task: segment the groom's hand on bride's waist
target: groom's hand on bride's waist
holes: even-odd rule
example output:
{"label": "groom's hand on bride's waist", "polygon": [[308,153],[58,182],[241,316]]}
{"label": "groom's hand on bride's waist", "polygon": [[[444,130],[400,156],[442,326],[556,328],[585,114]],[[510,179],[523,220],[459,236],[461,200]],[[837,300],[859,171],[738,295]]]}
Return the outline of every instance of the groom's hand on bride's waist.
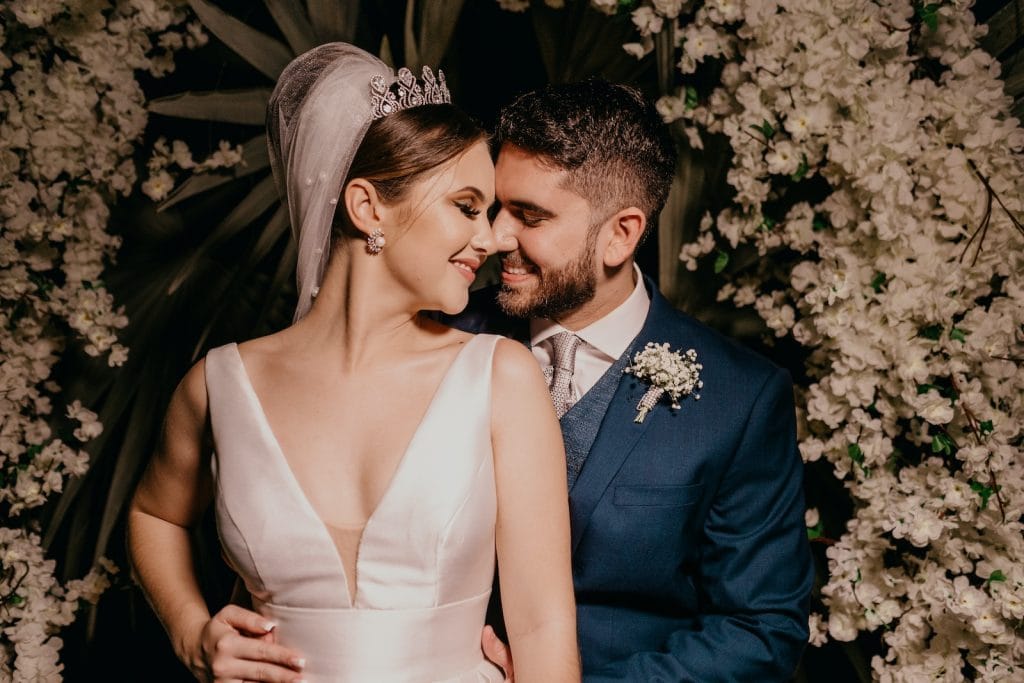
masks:
{"label": "groom's hand on bride's waist", "polygon": [[491,662],[503,670],[505,674],[506,681],[514,682],[514,673],[511,655],[508,645],[499,638],[491,626],[485,626],[482,633],[481,644],[484,656]]}
{"label": "groom's hand on bride's waist", "polygon": [[276,642],[273,623],[257,613],[235,605],[228,605],[207,621],[193,640],[192,652],[186,660],[192,672],[200,681],[218,683],[234,683],[240,681],[257,681],[271,683],[297,683],[304,681],[301,672],[306,663],[301,654]]}

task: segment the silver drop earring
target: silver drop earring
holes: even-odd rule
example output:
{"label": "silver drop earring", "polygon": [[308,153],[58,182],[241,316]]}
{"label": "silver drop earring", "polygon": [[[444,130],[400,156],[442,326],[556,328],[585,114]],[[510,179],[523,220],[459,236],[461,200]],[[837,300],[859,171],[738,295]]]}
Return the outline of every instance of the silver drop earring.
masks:
{"label": "silver drop earring", "polygon": [[383,232],[380,228],[376,228],[372,233],[367,236],[367,251],[372,255],[378,255],[382,250],[386,243]]}

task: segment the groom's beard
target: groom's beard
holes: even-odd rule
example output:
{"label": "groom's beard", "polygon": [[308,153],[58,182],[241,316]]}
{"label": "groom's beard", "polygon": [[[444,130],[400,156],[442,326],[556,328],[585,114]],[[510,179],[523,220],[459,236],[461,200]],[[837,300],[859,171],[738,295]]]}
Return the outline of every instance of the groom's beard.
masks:
{"label": "groom's beard", "polygon": [[534,281],[530,286],[515,288],[503,283],[497,298],[499,306],[509,315],[520,318],[543,318],[554,319],[583,305],[593,298],[597,284],[594,249],[589,236],[586,245],[573,260],[560,269],[554,270],[548,269],[543,272],[518,251],[505,254],[502,258],[502,263],[514,267],[524,267],[533,271]]}

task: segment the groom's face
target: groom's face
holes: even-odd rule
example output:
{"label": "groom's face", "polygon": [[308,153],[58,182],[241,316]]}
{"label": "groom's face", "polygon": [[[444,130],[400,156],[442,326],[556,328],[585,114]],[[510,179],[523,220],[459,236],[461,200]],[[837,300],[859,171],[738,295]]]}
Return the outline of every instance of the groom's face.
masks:
{"label": "groom's face", "polygon": [[499,304],[509,314],[519,317],[543,317],[557,319],[590,301],[594,296],[598,280],[596,250],[600,225],[594,225],[590,203],[580,195],[564,187],[565,172],[545,164],[536,156],[506,142],[501,149],[495,167],[495,195],[500,206],[492,224],[500,248],[507,249],[502,255],[502,285],[498,297]]}

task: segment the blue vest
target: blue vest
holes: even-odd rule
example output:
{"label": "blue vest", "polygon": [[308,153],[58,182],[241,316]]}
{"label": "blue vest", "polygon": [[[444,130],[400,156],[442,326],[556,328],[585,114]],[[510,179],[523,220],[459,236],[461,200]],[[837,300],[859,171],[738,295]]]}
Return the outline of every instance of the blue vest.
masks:
{"label": "blue vest", "polygon": [[568,487],[571,489],[582,468],[588,454],[595,440],[605,415],[622,377],[624,369],[630,364],[636,344],[635,338],[626,350],[606,371],[592,388],[564,414],[560,421],[567,461]]}

